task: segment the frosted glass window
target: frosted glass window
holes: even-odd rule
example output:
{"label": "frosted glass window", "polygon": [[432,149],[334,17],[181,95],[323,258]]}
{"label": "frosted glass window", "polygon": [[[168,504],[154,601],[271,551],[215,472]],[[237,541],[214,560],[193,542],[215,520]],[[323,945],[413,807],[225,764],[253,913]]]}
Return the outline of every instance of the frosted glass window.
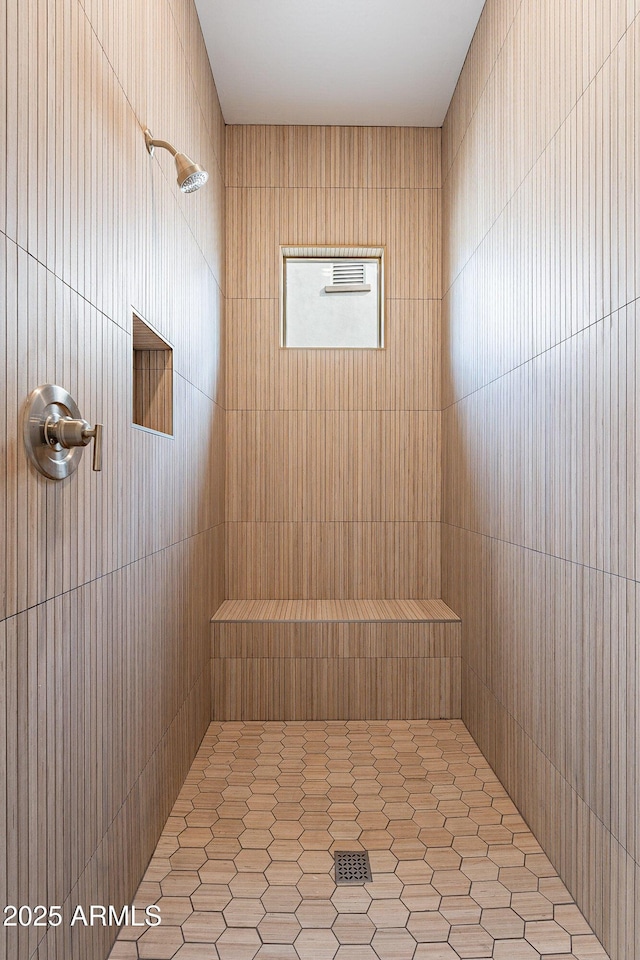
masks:
{"label": "frosted glass window", "polygon": [[368,249],[368,256],[317,256],[283,255],[282,346],[293,348],[382,348],[382,254],[376,249],[377,256],[372,256]]}

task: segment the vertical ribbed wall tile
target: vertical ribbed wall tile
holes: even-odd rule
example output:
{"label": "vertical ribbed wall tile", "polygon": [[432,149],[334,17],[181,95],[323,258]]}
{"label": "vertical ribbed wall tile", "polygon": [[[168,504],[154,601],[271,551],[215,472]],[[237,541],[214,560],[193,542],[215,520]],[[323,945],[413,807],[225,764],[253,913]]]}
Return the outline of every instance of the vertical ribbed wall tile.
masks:
{"label": "vertical ribbed wall tile", "polygon": [[[440,130],[412,128],[229,126],[227,144],[228,327],[226,380],[229,415],[227,490],[228,541],[227,597],[437,597],[439,588],[440,450],[440,318],[441,268]],[[385,249],[385,346],[383,350],[288,350],[280,347],[280,245],[383,245]]]}
{"label": "vertical ribbed wall tile", "polygon": [[[0,106],[7,137],[0,165],[0,341],[4,346],[0,387],[6,445],[0,475],[0,675],[7,722],[0,738],[0,762],[3,772],[0,855],[0,896],[5,904],[64,904],[67,919],[60,929],[2,928],[0,954],[20,960],[104,960],[115,929],[70,930],[68,910],[74,903],[129,903],[210,716],[209,619],[224,590],[224,434],[222,328],[224,293],[224,128],[194,6],[182,0],[154,4],[93,0],[26,5],[9,0],[0,25]],[[58,484],[44,479],[28,463],[22,441],[22,417],[27,393],[46,381],[68,388],[87,420],[104,422],[103,470],[94,474],[88,450],[74,476]],[[156,436],[132,427],[132,307],[148,320],[173,347],[173,439]],[[192,198],[180,194],[169,154],[147,155],[142,130],[147,125],[201,161],[211,175],[206,189]]]}
{"label": "vertical ribbed wall tile", "polygon": [[631,864],[638,862],[637,715],[638,696],[636,600],[638,574],[637,487],[638,414],[637,353],[638,146],[637,133],[639,22],[637,2],[557,4],[547,0],[539,4],[487,2],[444,126],[443,439],[443,596],[463,622],[463,717],[614,960],[633,960],[638,939],[639,889]]}
{"label": "vertical ribbed wall tile", "polygon": [[232,598],[276,599],[280,598],[303,599],[427,598],[440,596],[440,522],[356,521],[309,522],[227,522],[227,541],[226,596]]}

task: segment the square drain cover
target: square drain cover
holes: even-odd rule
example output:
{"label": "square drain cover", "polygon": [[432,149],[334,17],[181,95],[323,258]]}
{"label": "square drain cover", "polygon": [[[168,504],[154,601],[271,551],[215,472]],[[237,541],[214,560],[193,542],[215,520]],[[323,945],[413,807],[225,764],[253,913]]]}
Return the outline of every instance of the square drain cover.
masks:
{"label": "square drain cover", "polygon": [[335,880],[336,884],[362,884],[372,881],[371,870],[367,851],[334,851],[335,873]]}

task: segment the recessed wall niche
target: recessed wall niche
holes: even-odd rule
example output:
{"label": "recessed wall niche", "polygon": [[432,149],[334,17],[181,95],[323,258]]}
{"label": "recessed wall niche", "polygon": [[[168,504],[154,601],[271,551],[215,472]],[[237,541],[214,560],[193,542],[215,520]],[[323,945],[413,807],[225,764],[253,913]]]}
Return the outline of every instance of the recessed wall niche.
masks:
{"label": "recessed wall niche", "polygon": [[164,340],[144,321],[134,312],[133,317],[133,424],[166,435],[173,436],[173,348]]}

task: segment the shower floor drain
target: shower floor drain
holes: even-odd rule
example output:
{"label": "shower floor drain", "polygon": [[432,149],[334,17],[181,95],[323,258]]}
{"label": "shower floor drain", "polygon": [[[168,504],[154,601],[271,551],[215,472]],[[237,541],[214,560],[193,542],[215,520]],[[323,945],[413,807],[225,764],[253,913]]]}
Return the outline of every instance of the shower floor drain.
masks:
{"label": "shower floor drain", "polygon": [[362,884],[372,881],[371,870],[367,851],[334,851],[335,873],[335,880],[336,884]]}

